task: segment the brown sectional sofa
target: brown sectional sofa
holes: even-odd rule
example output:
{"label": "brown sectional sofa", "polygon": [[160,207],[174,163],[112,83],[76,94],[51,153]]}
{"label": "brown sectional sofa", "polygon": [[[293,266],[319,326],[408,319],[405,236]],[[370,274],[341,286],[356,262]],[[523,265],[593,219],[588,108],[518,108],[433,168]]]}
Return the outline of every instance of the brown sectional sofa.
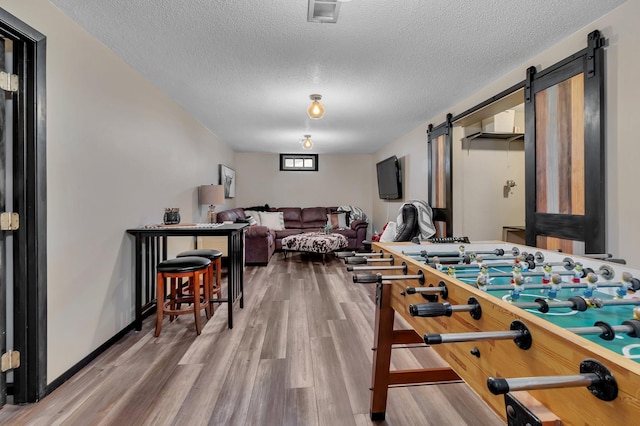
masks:
{"label": "brown sectional sofa", "polygon": [[[275,251],[282,249],[282,237],[308,232],[320,231],[327,224],[327,214],[337,210],[337,207],[312,207],[308,208],[292,207],[270,208],[271,212],[283,212],[285,230],[273,230],[263,226],[251,226],[246,228],[245,239],[245,263],[250,264],[266,265]],[[361,220],[353,220],[347,229],[334,229],[332,233],[340,233],[348,239],[348,249],[357,249],[362,246],[362,242],[366,237],[368,222]],[[217,212],[217,222],[234,221],[246,219],[244,209],[238,208]]]}

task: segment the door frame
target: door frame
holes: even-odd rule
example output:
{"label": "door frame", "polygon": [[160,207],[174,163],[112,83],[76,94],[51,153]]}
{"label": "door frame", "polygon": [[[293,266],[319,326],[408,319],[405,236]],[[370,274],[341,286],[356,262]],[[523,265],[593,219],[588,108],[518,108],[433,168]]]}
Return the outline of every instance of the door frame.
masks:
{"label": "door frame", "polygon": [[14,232],[14,284],[14,350],[20,351],[21,367],[14,370],[13,396],[16,404],[36,402],[46,394],[47,338],[47,302],[46,291],[47,285],[46,158],[46,37],[5,10],[0,9],[0,35],[13,41],[14,50],[13,61],[13,70],[19,77],[19,91],[14,96],[13,142],[14,148],[13,161],[14,165],[13,210],[20,214],[20,228]]}

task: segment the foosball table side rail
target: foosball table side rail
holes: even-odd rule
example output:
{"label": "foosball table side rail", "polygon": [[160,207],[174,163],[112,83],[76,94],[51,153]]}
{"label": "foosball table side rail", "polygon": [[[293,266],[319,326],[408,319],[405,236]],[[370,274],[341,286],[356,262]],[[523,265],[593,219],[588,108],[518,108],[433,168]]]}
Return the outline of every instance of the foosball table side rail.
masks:
{"label": "foosball table side rail", "polygon": [[[427,266],[420,261],[379,244],[374,244],[375,251],[381,250],[384,256],[393,255],[397,264],[408,265],[404,270],[390,272],[414,277],[420,275],[424,284],[417,284],[415,279],[396,279],[377,284],[377,298],[371,404],[371,417],[379,419],[384,417],[388,387],[397,384],[450,381],[461,378],[499,415],[505,419],[505,404],[503,396],[490,393],[487,384],[488,377],[510,378],[577,375],[584,360],[591,359],[603,364],[609,369],[617,384],[618,390],[617,397],[611,401],[604,401],[595,397],[585,387],[566,387],[528,391],[532,397],[567,424],[577,423],[604,424],[624,422],[640,416],[640,391],[640,364],[628,359],[539,317]],[[514,338],[500,338],[437,344],[430,345],[451,367],[410,371],[389,371],[392,344],[427,342],[425,334],[437,338],[467,333],[472,336],[488,332],[509,332],[515,324],[524,327],[530,340],[529,347],[516,342]],[[410,305],[447,302],[453,306],[467,304],[474,299],[481,307],[481,317],[475,318],[467,312],[455,312],[445,316],[426,318],[411,316]],[[446,301],[443,293],[436,302],[433,296],[426,298],[422,293],[408,294],[407,287],[443,287],[447,288]],[[413,330],[393,330],[395,312],[411,326]]]}

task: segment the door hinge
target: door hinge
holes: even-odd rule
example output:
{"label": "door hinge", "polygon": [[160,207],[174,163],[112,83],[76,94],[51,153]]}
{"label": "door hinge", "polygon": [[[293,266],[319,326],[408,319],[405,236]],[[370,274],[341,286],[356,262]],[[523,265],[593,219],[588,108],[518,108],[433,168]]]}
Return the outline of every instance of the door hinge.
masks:
{"label": "door hinge", "polygon": [[20,351],[8,351],[2,355],[0,359],[1,367],[1,372],[5,372],[11,369],[14,369],[20,366]]}
{"label": "door hinge", "polygon": [[0,230],[15,230],[19,228],[19,214],[14,212],[2,212],[0,215]]}
{"label": "door hinge", "polygon": [[0,70],[0,88],[8,92],[17,92],[18,90],[19,82],[18,75],[14,74],[9,74]]}

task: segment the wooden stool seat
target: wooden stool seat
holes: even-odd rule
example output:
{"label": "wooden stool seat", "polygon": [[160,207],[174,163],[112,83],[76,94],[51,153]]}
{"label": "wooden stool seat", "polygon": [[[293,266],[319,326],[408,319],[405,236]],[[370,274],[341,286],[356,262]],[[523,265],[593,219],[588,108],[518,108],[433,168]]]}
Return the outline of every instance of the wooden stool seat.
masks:
{"label": "wooden stool seat", "polygon": [[[198,336],[201,332],[200,311],[204,309],[208,319],[211,315],[210,304],[201,302],[200,281],[202,277],[205,302],[210,299],[208,278],[211,262],[208,258],[192,256],[166,260],[157,265],[157,308],[155,336],[159,336],[161,330],[164,315],[169,315],[171,321],[178,315],[193,313]],[[182,294],[182,279],[189,279],[189,294]],[[169,288],[165,296],[166,280],[170,279]],[[190,304],[187,308],[180,307],[184,303]]]}
{"label": "wooden stool seat", "polygon": [[209,268],[209,284],[210,282],[209,293],[210,296],[209,303],[212,315],[214,311],[214,302],[213,295],[215,294],[218,302],[222,299],[221,284],[221,261],[223,253],[221,251],[213,249],[196,249],[179,253],[176,257],[179,258],[195,256],[205,258],[211,261]]}

